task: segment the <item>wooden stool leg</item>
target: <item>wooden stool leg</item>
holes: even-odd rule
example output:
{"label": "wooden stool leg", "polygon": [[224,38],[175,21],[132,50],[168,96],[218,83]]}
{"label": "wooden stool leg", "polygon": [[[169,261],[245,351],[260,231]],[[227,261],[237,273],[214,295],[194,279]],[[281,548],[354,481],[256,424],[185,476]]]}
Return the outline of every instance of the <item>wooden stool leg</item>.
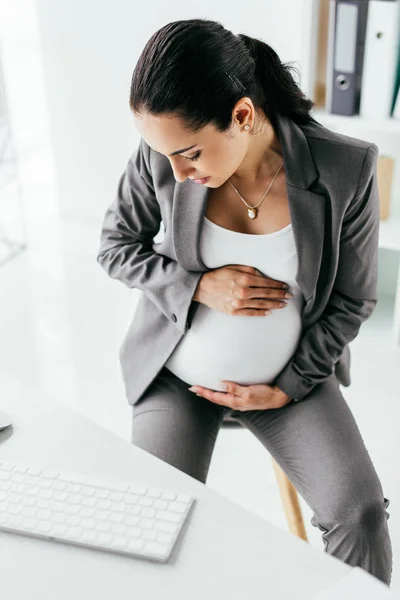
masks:
{"label": "wooden stool leg", "polygon": [[290,532],[295,535],[306,541],[308,541],[305,529],[297,492],[295,488],[287,476],[275,460],[272,458],[273,465],[284,509]]}

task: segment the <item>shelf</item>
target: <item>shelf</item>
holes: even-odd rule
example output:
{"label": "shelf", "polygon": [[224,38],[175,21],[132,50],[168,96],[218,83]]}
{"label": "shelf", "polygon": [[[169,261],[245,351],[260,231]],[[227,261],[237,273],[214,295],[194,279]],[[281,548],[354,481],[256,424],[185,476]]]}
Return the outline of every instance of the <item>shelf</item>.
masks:
{"label": "shelf", "polygon": [[400,219],[389,219],[384,221],[380,221],[379,240],[379,247],[392,250],[400,250]]}
{"label": "shelf", "polygon": [[393,118],[381,119],[371,119],[363,117],[359,115],[347,116],[327,113],[324,109],[320,108],[311,110],[311,115],[317,120],[327,127],[336,127],[340,129],[344,132],[348,127],[357,127],[366,130],[370,130],[388,133],[400,134],[400,119]]}
{"label": "shelf", "polygon": [[[324,125],[333,129],[337,128],[340,133],[347,133],[350,127],[354,126],[364,130],[373,130],[381,132],[396,133],[400,135],[400,119],[389,118],[376,120],[364,118],[357,115],[353,116],[345,116],[326,113],[323,109],[314,109],[311,114]],[[379,243],[379,247],[392,250],[400,251],[400,219],[390,219],[380,222]]]}

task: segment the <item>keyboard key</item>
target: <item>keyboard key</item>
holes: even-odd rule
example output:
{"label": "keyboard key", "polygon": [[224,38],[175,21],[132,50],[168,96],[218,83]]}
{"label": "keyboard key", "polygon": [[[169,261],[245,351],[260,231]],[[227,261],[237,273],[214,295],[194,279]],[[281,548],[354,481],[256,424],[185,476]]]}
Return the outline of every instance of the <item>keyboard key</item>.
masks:
{"label": "keyboard key", "polygon": [[124,498],[124,501],[127,503],[136,505],[138,501],[140,496],[137,494],[135,494],[127,493]]}
{"label": "keyboard key", "polygon": [[112,525],[108,522],[97,522],[95,525],[95,530],[99,532],[107,532],[110,530],[111,526]]}
{"label": "keyboard key", "polygon": [[5,471],[12,471],[14,466],[13,465],[12,463],[2,462],[1,465],[2,470]]}
{"label": "keyboard key", "polygon": [[124,522],[125,523],[128,525],[137,525],[140,521],[139,517],[131,516],[129,515],[125,517]]}
{"label": "keyboard key", "polygon": [[93,519],[82,519],[82,525],[85,529],[89,530],[94,528],[96,521]]}
{"label": "keyboard key", "polygon": [[144,486],[140,484],[130,484],[128,489],[130,493],[140,495],[138,496],[142,496],[147,493],[147,488]]}
{"label": "keyboard key", "polygon": [[53,527],[52,534],[56,536],[57,535],[62,536],[66,532],[67,528],[65,525],[59,524],[54,524]]}
{"label": "keyboard key", "polygon": [[67,485],[66,491],[74,494],[78,493],[81,489],[81,486],[76,484],[71,484]]}
{"label": "keyboard key", "polygon": [[58,473],[56,470],[52,469],[44,469],[41,474],[41,476],[42,478],[55,479],[58,477]]}
{"label": "keyboard key", "polygon": [[176,501],[178,502],[182,502],[186,504],[186,503],[190,502],[190,496],[186,494],[180,494],[176,497]]}
{"label": "keyboard key", "polygon": [[65,492],[61,491],[57,491],[59,492],[55,492],[53,497],[54,497],[55,500],[65,501],[66,500],[68,496]]}
{"label": "keyboard key", "polygon": [[112,503],[110,510],[114,512],[125,512],[127,507],[126,508],[126,504],[122,503]]}
{"label": "keyboard key", "polygon": [[128,544],[128,548],[131,550],[137,551],[144,547],[144,543],[142,540],[136,539],[138,540],[129,540]]}
{"label": "keyboard key", "polygon": [[13,516],[9,517],[8,521],[8,525],[13,528],[17,528],[21,525],[23,518],[20,514],[19,516]]}
{"label": "keyboard key", "polygon": [[60,513],[52,513],[51,518],[52,522],[55,523],[62,523],[66,521],[67,516]]}
{"label": "keyboard key", "polygon": [[128,505],[126,511],[127,514],[134,515],[138,515],[142,512],[143,508],[143,507],[135,505]]}
{"label": "keyboard key", "polygon": [[172,534],[176,533],[176,532],[178,528],[176,524],[159,521],[155,523],[154,529],[161,532],[173,533]]}
{"label": "keyboard key", "polygon": [[[27,473],[29,469],[28,466],[20,464],[16,464],[14,468],[14,472],[19,473],[23,473],[21,474]],[[3,468],[1,464],[1,469]]]}
{"label": "keyboard key", "polygon": [[50,523],[46,521],[39,521],[37,525],[37,529],[38,531],[43,533],[47,533],[50,531],[51,527]]}
{"label": "keyboard key", "polygon": [[173,513],[166,511],[161,511],[161,509],[158,513],[159,518],[163,519],[163,520],[175,523],[179,523],[182,519],[182,517],[178,514]]}
{"label": "keyboard key", "polygon": [[82,499],[82,505],[85,506],[95,506],[96,504],[96,499],[91,497],[86,497]]}
{"label": "keyboard key", "polygon": [[79,512],[80,515],[84,517],[90,517],[94,515],[95,511],[95,509],[94,508],[86,507],[80,507]]}
{"label": "keyboard key", "polygon": [[109,498],[114,501],[122,501],[124,498],[125,494],[121,492],[117,492],[113,491],[115,492],[111,492]]}
{"label": "keyboard key", "polygon": [[142,529],[138,527],[128,527],[126,532],[128,536],[133,538],[137,538],[141,537],[142,533]]}
{"label": "keyboard key", "polygon": [[65,509],[69,514],[76,515],[80,512],[81,508],[81,506],[76,504],[72,504],[70,505],[66,505],[66,507]]}
{"label": "keyboard key", "polygon": [[147,554],[147,551],[150,555],[155,556],[164,557],[166,554],[166,550],[165,546],[156,542],[147,542],[144,549]]}
{"label": "keyboard key", "polygon": [[94,542],[97,538],[98,534],[97,532],[91,529],[87,529],[89,530],[85,530],[82,537],[82,541],[84,541],[88,543]]}
{"label": "keyboard key", "polygon": [[81,528],[77,527],[69,527],[66,532],[65,534],[66,538],[70,540],[74,540],[78,541],[80,539],[82,531]]}
{"label": "keyboard key", "polygon": [[122,536],[118,536],[114,538],[114,539],[111,543],[112,547],[118,549],[126,549],[129,543],[129,539],[125,537]]}
{"label": "keyboard key", "polygon": [[153,529],[154,526],[156,521],[154,520],[156,519],[142,518],[140,520],[140,526],[146,529]]}
{"label": "keyboard key", "polygon": [[81,520],[80,518],[72,515],[71,515],[66,518],[65,522],[67,525],[71,525],[76,526],[80,524]]}
{"label": "keyboard key", "polygon": [[186,513],[187,505],[182,503],[183,502],[171,502],[169,505],[168,509],[171,511],[173,511],[182,514]]}
{"label": "keyboard key", "polygon": [[154,501],[153,498],[145,496],[139,499],[139,504],[143,506],[150,506],[152,505]]}
{"label": "keyboard key", "polygon": [[146,495],[153,498],[160,498],[163,492],[163,490],[155,488],[149,488]]}
{"label": "keyboard key", "polygon": [[168,500],[175,500],[177,495],[169,491],[165,491],[161,496],[161,499]]}
{"label": "keyboard key", "polygon": [[143,540],[154,541],[156,540],[159,534],[157,534],[157,532],[153,530],[145,530],[142,536]]}
{"label": "keyboard key", "polygon": [[124,520],[125,516],[122,512],[118,513],[112,513],[111,511],[110,516],[110,521],[114,522],[115,523],[120,523]]}
{"label": "keyboard key", "polygon": [[28,472],[29,472],[30,475],[38,476],[42,474],[43,470],[42,468],[36,467],[30,467]]}
{"label": "keyboard key", "polygon": [[95,491],[94,495],[98,498],[108,498],[110,494],[110,491],[108,490],[99,489]]}
{"label": "keyboard key", "polygon": [[127,529],[126,525],[120,524],[114,524],[112,525],[111,526],[110,531],[115,534],[123,534],[126,530]]}
{"label": "keyboard key", "polygon": [[[60,491],[65,491],[65,490],[67,487],[67,483],[62,481],[59,481],[59,480],[53,483],[53,489]],[[41,485],[46,484],[46,486],[49,485],[51,486],[51,482],[46,481],[46,482],[43,482],[42,480]]]}
{"label": "keyboard key", "polygon": [[99,543],[104,544],[109,544],[111,543],[113,538],[112,535],[111,535],[107,533],[99,533],[97,540]]}
{"label": "keyboard key", "polygon": [[153,533],[156,537],[157,541],[162,542],[168,544],[172,544],[174,541],[174,537],[172,534],[166,533],[160,533],[156,534],[156,532],[150,532],[148,533]]}

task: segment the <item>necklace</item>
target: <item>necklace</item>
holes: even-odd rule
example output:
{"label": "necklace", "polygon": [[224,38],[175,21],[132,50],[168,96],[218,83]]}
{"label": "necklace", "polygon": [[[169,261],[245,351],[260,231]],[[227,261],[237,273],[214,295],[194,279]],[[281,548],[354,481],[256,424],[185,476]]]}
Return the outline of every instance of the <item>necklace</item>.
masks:
{"label": "necklace", "polygon": [[240,198],[246,205],[248,208],[248,214],[249,218],[254,219],[257,217],[258,212],[256,207],[259,206],[266,196],[271,188],[273,183],[284,163],[284,161],[283,160],[278,169],[269,186],[259,203],[252,207],[247,204],[247,203],[233,184],[228,177],[228,181],[230,184],[234,189]]}

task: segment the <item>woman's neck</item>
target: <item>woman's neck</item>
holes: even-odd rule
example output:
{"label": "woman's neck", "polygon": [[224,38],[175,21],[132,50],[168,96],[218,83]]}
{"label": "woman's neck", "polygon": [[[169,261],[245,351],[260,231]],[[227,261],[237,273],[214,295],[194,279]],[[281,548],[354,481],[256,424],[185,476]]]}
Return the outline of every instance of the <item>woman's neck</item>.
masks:
{"label": "woman's neck", "polygon": [[275,175],[276,172],[283,159],[283,153],[281,144],[272,126],[270,124],[264,128],[263,133],[250,134],[248,151],[239,167],[231,177],[232,181],[242,185],[247,183],[252,184]]}

